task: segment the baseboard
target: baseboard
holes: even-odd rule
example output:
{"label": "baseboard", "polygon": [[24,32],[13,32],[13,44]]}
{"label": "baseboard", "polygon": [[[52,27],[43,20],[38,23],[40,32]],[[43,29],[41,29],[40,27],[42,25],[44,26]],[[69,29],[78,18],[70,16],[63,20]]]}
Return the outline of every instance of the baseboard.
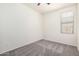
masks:
{"label": "baseboard", "polygon": [[45,40],[58,43],[68,45],[77,47],[77,46],[64,43],[58,42],[59,41],[54,41],[46,39],[42,39]]}
{"label": "baseboard", "polygon": [[1,54],[14,50],[20,48],[24,46],[26,46],[33,43],[38,41],[43,39],[38,39],[40,40],[36,40],[28,43],[24,45],[19,47],[15,47],[14,49],[7,50],[0,53]]}

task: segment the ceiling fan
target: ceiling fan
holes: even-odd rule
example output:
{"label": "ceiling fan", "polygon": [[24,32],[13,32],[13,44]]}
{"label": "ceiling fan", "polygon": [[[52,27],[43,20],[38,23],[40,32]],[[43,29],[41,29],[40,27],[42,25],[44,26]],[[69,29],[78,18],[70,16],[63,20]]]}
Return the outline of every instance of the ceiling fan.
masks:
{"label": "ceiling fan", "polygon": [[[40,6],[41,4],[42,3],[38,3],[37,6]],[[45,3],[48,5],[50,5],[50,3]]]}

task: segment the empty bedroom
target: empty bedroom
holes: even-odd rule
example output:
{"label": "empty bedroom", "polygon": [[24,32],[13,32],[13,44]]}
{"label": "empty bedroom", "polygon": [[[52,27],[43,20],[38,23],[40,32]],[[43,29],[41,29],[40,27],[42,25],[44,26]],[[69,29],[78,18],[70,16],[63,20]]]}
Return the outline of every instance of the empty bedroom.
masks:
{"label": "empty bedroom", "polygon": [[79,56],[79,4],[77,3],[0,3],[0,56]]}

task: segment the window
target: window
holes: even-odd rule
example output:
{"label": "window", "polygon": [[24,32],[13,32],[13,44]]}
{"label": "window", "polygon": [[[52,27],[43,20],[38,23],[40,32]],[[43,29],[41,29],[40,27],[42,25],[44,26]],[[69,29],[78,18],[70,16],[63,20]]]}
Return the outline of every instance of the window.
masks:
{"label": "window", "polygon": [[73,11],[67,11],[69,12],[65,12],[61,14],[61,32],[64,33],[73,33],[74,31],[74,18]]}

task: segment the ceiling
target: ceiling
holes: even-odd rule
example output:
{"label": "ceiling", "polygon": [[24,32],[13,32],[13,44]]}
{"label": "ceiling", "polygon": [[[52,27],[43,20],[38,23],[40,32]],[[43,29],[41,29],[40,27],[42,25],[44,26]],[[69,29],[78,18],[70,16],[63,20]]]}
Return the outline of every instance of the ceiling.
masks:
{"label": "ceiling", "polygon": [[56,10],[57,9],[69,6],[74,5],[76,4],[74,3],[52,3],[49,5],[45,4],[47,3],[41,3],[38,7],[37,3],[28,3],[23,5],[27,5],[32,8],[41,13],[43,13]]}

